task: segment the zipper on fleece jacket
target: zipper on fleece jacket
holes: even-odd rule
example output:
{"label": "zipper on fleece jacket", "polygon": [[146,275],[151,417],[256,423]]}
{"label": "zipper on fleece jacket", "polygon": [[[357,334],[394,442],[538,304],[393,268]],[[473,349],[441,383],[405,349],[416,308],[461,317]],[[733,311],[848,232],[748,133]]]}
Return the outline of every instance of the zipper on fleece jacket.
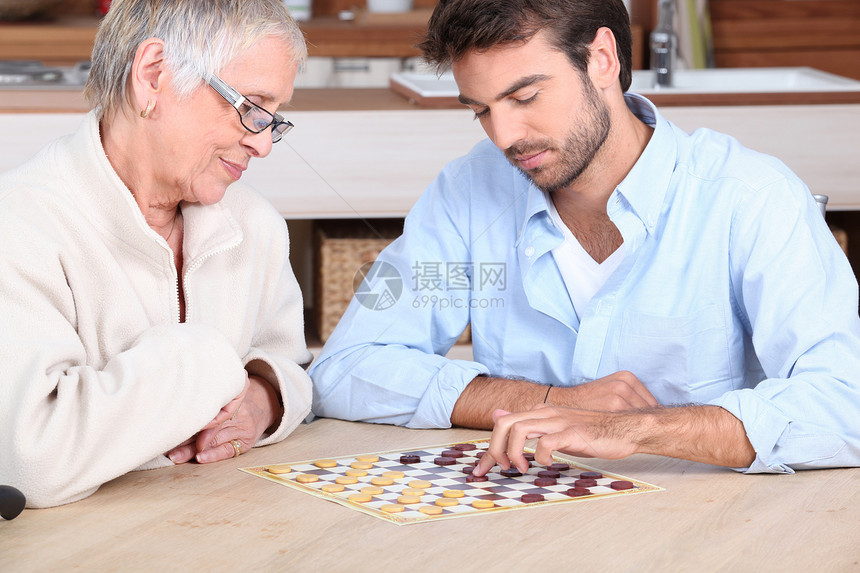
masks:
{"label": "zipper on fleece jacket", "polygon": [[[232,243],[218,248],[207,253],[201,256],[194,261],[185,270],[183,274],[183,281],[186,286],[185,291],[185,301],[186,305],[185,314],[186,322],[189,322],[192,307],[190,294],[188,287],[190,274],[195,270],[202,265],[204,261],[216,255],[224,253],[238,246],[242,242],[240,238]],[[180,292],[180,283],[178,273],[177,274],[176,287],[177,301],[179,304]],[[176,271],[174,263],[174,273]]]}

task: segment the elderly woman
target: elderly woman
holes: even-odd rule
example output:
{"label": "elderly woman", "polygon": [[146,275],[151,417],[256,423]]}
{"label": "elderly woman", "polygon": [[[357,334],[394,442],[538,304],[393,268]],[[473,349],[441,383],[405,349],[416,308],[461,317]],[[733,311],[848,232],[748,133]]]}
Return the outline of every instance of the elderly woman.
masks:
{"label": "elderly woman", "polygon": [[94,107],[78,131],[49,145],[31,161],[0,177],[0,481],[23,490],[31,508],[74,502],[91,494],[102,484],[129,471],[191,461],[210,463],[235,457],[253,447],[283,440],[309,412],[312,386],[304,368],[311,359],[304,340],[301,295],[288,261],[288,237],[284,221],[261,195],[237,183],[252,159],[265,157],[292,125],[275,111],[291,99],[295,74],[306,53],[303,37],[280,0],[115,0],[99,31],[86,92]]}

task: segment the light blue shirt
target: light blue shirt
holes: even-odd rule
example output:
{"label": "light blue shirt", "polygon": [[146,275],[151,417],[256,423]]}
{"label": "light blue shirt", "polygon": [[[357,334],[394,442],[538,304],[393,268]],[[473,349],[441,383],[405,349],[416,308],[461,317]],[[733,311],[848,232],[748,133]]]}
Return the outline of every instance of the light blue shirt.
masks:
{"label": "light blue shirt", "polygon": [[[559,386],[575,385],[623,370],[634,372],[661,404],[714,404],[724,408],[741,420],[758,456],[747,472],[790,472],[794,469],[860,465],[860,327],[857,280],[806,186],[778,160],[743,148],[735,139],[703,128],[689,135],[664,119],[646,99],[627,93],[628,106],[655,131],[641,158],[609,198],[606,211],[623,236],[626,256],[578,319],[551,250],[563,240],[547,210],[547,196],[522,175],[488,139],[480,143],[467,155],[450,163],[421,197],[405,221],[404,234],[383,252],[310,372],[315,384],[313,409],[316,415],[424,428],[449,428],[451,410],[464,387],[479,374],[522,378]],[[449,360],[443,356],[471,322],[474,361]]]}

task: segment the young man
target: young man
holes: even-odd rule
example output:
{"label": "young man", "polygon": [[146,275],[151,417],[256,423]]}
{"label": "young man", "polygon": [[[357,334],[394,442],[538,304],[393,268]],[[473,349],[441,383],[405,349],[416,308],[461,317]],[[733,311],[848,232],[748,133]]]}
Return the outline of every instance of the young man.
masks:
{"label": "young man", "polygon": [[[496,427],[482,473],[494,463],[524,465],[521,446],[526,437],[540,437],[537,460],[545,463],[551,450],[615,459],[642,451],[766,473],[860,464],[860,359],[860,320],[857,313],[857,281],[805,185],[779,161],[746,149],[729,137],[703,129],[688,135],[670,123],[643,97],[626,93],[631,79],[631,43],[628,16],[621,1],[442,0],[435,10],[423,48],[426,57],[441,68],[451,66],[463,102],[474,111],[490,139],[446,167],[409,214],[403,235],[381,255],[364,291],[375,292],[400,277],[404,291],[391,290],[387,305],[354,300],[312,371],[317,415],[427,427]],[[447,360],[444,355],[468,323],[472,329],[474,361]]]}

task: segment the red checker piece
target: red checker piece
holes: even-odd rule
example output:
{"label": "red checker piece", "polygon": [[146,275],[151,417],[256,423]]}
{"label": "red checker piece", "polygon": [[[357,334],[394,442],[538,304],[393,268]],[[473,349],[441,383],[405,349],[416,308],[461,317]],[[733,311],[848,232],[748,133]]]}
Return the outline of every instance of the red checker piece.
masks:
{"label": "red checker piece", "polygon": [[534,453],[528,452],[524,452],[523,455],[528,462],[532,462],[536,459]]}
{"label": "red checker piece", "polygon": [[593,479],[578,479],[574,481],[574,486],[579,487],[587,488],[588,487],[593,487],[597,485],[597,481]]}
{"label": "red checker piece", "polygon": [[615,481],[610,483],[610,488],[617,490],[622,490],[633,489],[634,487],[633,483],[629,481],[623,480]]}
{"label": "red checker piece", "polygon": [[470,475],[472,474],[468,475],[467,475],[465,479],[466,483],[481,482],[485,482],[489,480],[488,476],[485,475],[481,476]]}
{"label": "red checker piece", "polygon": [[566,471],[570,469],[570,465],[565,463],[552,463],[551,465],[547,466],[546,466],[548,470],[561,471]]}
{"label": "red checker piece", "polygon": [[566,494],[571,497],[576,497],[590,495],[591,493],[589,489],[578,487],[567,489]]}
{"label": "red checker piece", "polygon": [[475,455],[473,456],[479,459],[487,452],[482,450],[477,452],[476,452],[472,455]]}
{"label": "red checker piece", "polygon": [[405,454],[400,457],[400,464],[415,464],[420,463],[420,456],[413,454]]}
{"label": "red checker piece", "polygon": [[463,467],[461,471],[465,474],[471,474],[476,466],[470,465],[468,465]]}
{"label": "red checker piece", "polygon": [[537,475],[542,478],[559,478],[561,474],[559,471],[553,470],[540,470]]}
{"label": "red checker piece", "polygon": [[603,478],[603,474],[599,472],[593,471],[585,471],[580,474],[580,478],[587,479],[599,479]]}
{"label": "red checker piece", "polygon": [[528,493],[521,496],[521,501],[524,503],[533,503],[537,502],[544,501],[545,497],[541,494],[532,493]]}
{"label": "red checker piece", "polygon": [[509,468],[500,470],[500,474],[505,477],[517,477],[522,476],[521,472],[513,466]]}
{"label": "red checker piece", "polygon": [[456,458],[464,457],[464,453],[462,451],[454,449],[448,449],[450,450],[445,450],[441,452],[441,457]]}
{"label": "red checker piece", "polygon": [[477,449],[477,445],[469,443],[464,443],[462,444],[458,444],[453,446],[452,449],[458,450],[461,451],[471,451]]}
{"label": "red checker piece", "polygon": [[454,465],[457,463],[457,459],[450,457],[443,456],[434,458],[434,464],[441,466],[445,466]]}
{"label": "red checker piece", "polygon": [[556,478],[546,477],[539,477],[535,479],[534,484],[539,487],[546,487],[558,484]]}

